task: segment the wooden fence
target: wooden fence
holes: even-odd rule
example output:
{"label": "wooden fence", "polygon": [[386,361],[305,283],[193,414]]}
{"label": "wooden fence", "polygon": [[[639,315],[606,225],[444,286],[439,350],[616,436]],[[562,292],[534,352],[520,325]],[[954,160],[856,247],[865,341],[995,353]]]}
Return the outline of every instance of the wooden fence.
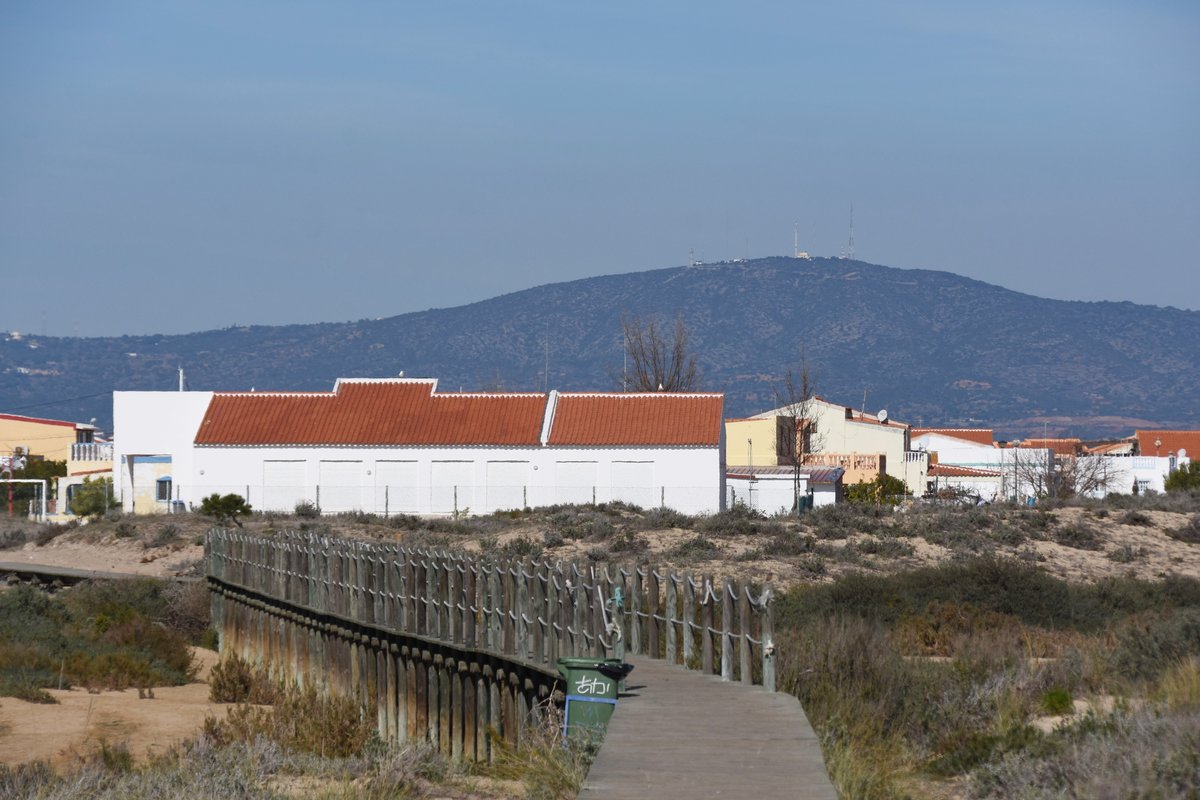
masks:
{"label": "wooden fence", "polygon": [[504,559],[295,532],[267,536],[217,528],[207,534],[207,574],[222,650],[261,664],[280,678],[356,697],[377,718],[380,735],[390,740],[426,739],[451,756],[475,760],[490,758],[489,728],[515,745],[551,702],[560,701],[562,685],[555,663],[564,656],[621,657],[625,652],[645,654],[728,679],[775,688],[770,589],[651,568],[538,560]]}

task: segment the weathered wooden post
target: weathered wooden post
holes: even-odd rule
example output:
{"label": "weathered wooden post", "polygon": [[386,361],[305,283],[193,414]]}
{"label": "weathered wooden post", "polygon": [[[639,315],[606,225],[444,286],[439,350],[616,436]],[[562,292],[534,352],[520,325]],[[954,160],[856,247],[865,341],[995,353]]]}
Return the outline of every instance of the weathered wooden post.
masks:
{"label": "weathered wooden post", "polygon": [[667,572],[666,579],[666,592],[664,613],[665,621],[665,658],[668,663],[675,664],[677,660],[677,636],[676,625],[678,620],[676,576]]}
{"label": "weathered wooden post", "polygon": [[642,629],[641,616],[643,612],[644,602],[642,587],[641,570],[635,565],[632,572],[630,593],[627,602],[631,612],[629,631],[629,653],[636,655],[642,653]]}
{"label": "weathered wooden post", "polygon": [[776,688],[775,661],[775,645],[773,639],[773,610],[772,605],[773,593],[769,584],[764,589],[760,602],[762,610],[761,635],[762,640],[763,678],[763,687],[768,691],[774,692]]}
{"label": "weathered wooden post", "polygon": [[656,659],[660,657],[660,639],[657,619],[659,602],[659,576],[654,566],[648,567],[646,600],[647,618],[647,630],[648,656]]}
{"label": "weathered wooden post", "polygon": [[732,681],[733,673],[733,640],[732,635],[733,613],[733,597],[732,593],[736,587],[727,575],[723,580],[722,593],[722,626],[721,649],[721,680],[726,681]]}
{"label": "weathered wooden post", "polygon": [[739,675],[741,683],[752,686],[753,680],[751,661],[751,611],[750,586],[747,582],[740,590],[737,601],[739,620]]}
{"label": "weathered wooden post", "polygon": [[691,575],[684,573],[683,578],[684,597],[683,602],[683,664],[690,669],[695,655],[695,649],[693,625],[695,621],[695,585]]}
{"label": "weathered wooden post", "polygon": [[709,675],[714,674],[714,651],[712,637],[712,633],[714,618],[714,596],[712,575],[704,575],[703,584],[704,597],[702,604],[702,667],[704,674]]}

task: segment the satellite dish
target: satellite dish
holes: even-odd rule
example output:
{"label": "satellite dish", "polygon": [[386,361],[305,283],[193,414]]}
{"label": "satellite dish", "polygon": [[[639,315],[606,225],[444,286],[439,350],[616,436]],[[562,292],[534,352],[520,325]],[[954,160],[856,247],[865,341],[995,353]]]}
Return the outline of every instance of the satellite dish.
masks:
{"label": "satellite dish", "polygon": [[886,424],[888,419],[888,414],[886,409],[882,409],[878,412],[877,417],[878,421],[883,424]]}

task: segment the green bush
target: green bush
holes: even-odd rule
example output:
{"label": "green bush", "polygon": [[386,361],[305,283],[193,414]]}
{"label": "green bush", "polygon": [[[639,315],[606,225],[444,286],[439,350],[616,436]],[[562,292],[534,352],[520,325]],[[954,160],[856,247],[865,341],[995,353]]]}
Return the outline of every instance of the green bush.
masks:
{"label": "green bush", "polygon": [[172,605],[164,593],[162,582],[142,581],[85,583],[53,596],[28,586],[18,586],[0,594],[0,691],[18,696],[39,695],[38,690],[61,685],[66,688],[76,685],[105,689],[119,689],[183,684],[194,677],[196,668],[182,633],[163,624],[172,614]]}
{"label": "green bush", "polygon": [[847,502],[853,504],[896,505],[903,501],[909,493],[906,485],[902,480],[886,474],[881,474],[869,483],[860,482],[846,488],[845,497]]}
{"label": "green bush", "polygon": [[697,531],[706,534],[722,536],[738,536],[762,534],[776,534],[786,530],[782,524],[773,520],[768,520],[762,513],[739,503],[728,509],[701,519],[696,524]]}
{"label": "green bush", "polygon": [[1120,674],[1134,679],[1149,680],[1156,677],[1172,664],[1200,654],[1200,606],[1181,610],[1168,614],[1156,614],[1148,619],[1131,624],[1119,634],[1116,647],[1112,654],[1113,663]]}
{"label": "green bush", "polygon": [[1070,690],[1060,687],[1055,687],[1045,692],[1041,698],[1041,707],[1046,713],[1054,715],[1062,715],[1072,713],[1074,709],[1073,700]]}
{"label": "green bush", "polygon": [[1101,537],[1095,529],[1081,522],[1076,522],[1057,528],[1054,538],[1058,544],[1075,549],[1096,551],[1103,549],[1103,542]]}
{"label": "green bush", "polygon": [[1168,475],[1164,485],[1167,492],[1178,492],[1183,493],[1200,491],[1200,459],[1193,459],[1187,464],[1177,469]]}
{"label": "green bush", "polygon": [[83,484],[76,489],[70,502],[70,512],[76,516],[99,517],[107,512],[114,504],[112,478],[98,478],[94,479],[85,477]]}
{"label": "green bush", "polygon": [[296,503],[293,510],[295,516],[302,519],[318,519],[321,515],[321,510],[317,504],[307,500],[303,500]]}
{"label": "green bush", "polygon": [[[224,495],[215,493],[203,499],[198,511],[202,515],[212,517],[218,522],[231,522],[241,528],[243,526],[237,517],[252,514],[252,508],[241,495],[232,493]],[[300,516],[298,510],[296,515]]]}

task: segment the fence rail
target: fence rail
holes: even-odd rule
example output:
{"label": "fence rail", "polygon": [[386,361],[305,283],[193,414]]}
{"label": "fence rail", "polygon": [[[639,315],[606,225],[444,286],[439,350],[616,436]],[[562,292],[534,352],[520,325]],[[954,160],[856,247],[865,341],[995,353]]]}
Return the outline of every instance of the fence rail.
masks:
{"label": "fence rail", "polygon": [[283,678],[317,682],[332,690],[358,696],[367,707],[377,707],[380,735],[391,739],[427,738],[455,757],[488,758],[487,726],[516,742],[561,684],[554,666],[564,656],[620,657],[626,649],[732,680],[775,688],[770,589],[642,566],[584,565],[562,561],[506,560],[294,531],[269,536],[216,528],[207,534],[207,571],[224,651],[261,663]]}

